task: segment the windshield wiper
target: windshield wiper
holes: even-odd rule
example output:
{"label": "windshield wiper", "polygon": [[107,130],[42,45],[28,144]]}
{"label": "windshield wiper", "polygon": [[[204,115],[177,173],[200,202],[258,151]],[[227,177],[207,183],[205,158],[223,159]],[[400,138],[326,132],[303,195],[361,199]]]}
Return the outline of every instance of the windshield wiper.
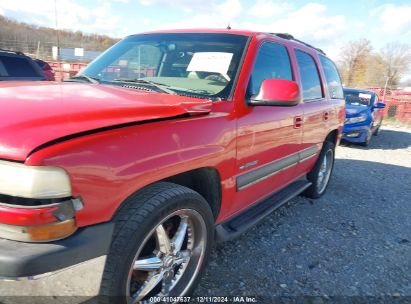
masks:
{"label": "windshield wiper", "polygon": [[174,95],[178,95],[195,97],[205,99],[210,99],[214,101],[220,100],[222,99],[218,97],[214,97],[208,96],[207,97],[208,91],[205,90],[191,89],[176,87],[143,79],[115,79],[111,81],[114,82],[133,83],[152,86],[163,92]]}
{"label": "windshield wiper", "polygon": [[133,83],[145,85],[148,85],[156,88],[160,91],[164,93],[175,95],[176,93],[172,90],[168,88],[170,86],[163,84],[159,83],[143,79],[114,79],[113,82]]}
{"label": "windshield wiper", "polygon": [[99,83],[100,78],[88,76],[83,74],[78,74],[80,75],[76,75],[66,80],[63,81],[68,82],[78,82],[79,79],[81,82],[85,80],[86,81],[90,83],[95,84]]}

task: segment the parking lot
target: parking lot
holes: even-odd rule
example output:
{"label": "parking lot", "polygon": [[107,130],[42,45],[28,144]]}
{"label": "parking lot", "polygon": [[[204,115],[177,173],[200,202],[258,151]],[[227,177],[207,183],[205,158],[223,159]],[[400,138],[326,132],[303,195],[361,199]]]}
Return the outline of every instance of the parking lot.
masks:
{"label": "parking lot", "polygon": [[[236,240],[218,245],[214,251],[205,275],[196,291],[198,296],[234,296],[245,295],[263,297],[263,301],[272,302],[275,297],[316,296],[333,296],[344,297],[359,296],[382,297],[389,296],[398,297],[407,296],[411,298],[411,131],[399,128],[383,128],[379,136],[375,137],[369,148],[348,145],[338,146],[333,177],[326,195],[318,200],[311,200],[301,197],[295,199]],[[97,291],[104,258],[100,258],[56,275],[32,282],[0,282],[0,295],[6,296],[19,295],[74,295],[93,296]],[[33,298],[29,303],[42,302],[41,298]],[[77,298],[80,302],[86,298]]]}

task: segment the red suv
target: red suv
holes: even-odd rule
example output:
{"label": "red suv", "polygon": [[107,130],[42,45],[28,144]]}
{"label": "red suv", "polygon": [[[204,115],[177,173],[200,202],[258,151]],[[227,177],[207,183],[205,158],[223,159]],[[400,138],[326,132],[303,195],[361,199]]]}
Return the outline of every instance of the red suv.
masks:
{"label": "red suv", "polygon": [[0,160],[0,276],[10,278],[33,276],[63,268],[103,255],[107,256],[100,294],[127,296],[133,301],[145,300],[153,296],[181,296],[190,294],[204,269],[213,243],[234,237],[301,192],[312,198],[320,197],[326,190],[333,168],[335,146],[339,143],[345,115],[343,93],[339,75],[333,62],[321,51],[288,35],[246,31],[201,29],[195,30],[153,32],[129,36],[108,50],[67,83],[0,82]]}

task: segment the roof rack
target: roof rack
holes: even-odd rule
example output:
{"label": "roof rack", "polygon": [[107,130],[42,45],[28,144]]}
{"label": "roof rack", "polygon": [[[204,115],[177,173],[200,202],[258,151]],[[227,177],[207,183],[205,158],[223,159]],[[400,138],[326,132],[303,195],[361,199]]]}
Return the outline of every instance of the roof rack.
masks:
{"label": "roof rack", "polygon": [[323,54],[326,55],[324,51],[311,45],[293,37],[293,36],[287,33],[270,33],[280,38],[289,40],[293,40],[302,44],[313,49],[314,49]]}

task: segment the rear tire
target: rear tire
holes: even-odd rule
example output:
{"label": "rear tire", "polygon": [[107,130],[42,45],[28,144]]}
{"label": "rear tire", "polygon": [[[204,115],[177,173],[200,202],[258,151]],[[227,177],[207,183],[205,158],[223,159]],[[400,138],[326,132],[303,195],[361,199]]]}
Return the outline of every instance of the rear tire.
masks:
{"label": "rear tire", "polygon": [[307,175],[307,179],[313,184],[306,189],[303,195],[309,198],[318,198],[322,196],[326,192],[333,169],[334,165],[335,151],[335,144],[329,141],[325,141],[319,157],[315,165],[311,171]]}
{"label": "rear tire", "polygon": [[101,302],[110,303],[132,303],[146,300],[152,296],[186,296],[191,294],[201,276],[209,256],[214,238],[214,218],[210,207],[203,197],[191,189],[176,184],[161,182],[145,188],[128,198],[115,217],[115,229],[112,243],[107,258],[100,288]]}

